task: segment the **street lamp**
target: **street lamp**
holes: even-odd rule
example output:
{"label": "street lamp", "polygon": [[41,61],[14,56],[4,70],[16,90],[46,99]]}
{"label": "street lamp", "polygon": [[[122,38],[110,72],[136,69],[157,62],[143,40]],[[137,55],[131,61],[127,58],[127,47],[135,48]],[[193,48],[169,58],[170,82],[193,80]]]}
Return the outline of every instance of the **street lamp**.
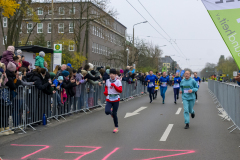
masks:
{"label": "street lamp", "polygon": [[134,46],[134,27],[139,24],[146,23],[149,21],[143,21],[145,22],[141,22],[133,25],[133,48]]}
{"label": "street lamp", "polygon": [[126,49],[127,53],[127,67],[128,65],[128,61],[129,53],[129,49],[128,48]]}

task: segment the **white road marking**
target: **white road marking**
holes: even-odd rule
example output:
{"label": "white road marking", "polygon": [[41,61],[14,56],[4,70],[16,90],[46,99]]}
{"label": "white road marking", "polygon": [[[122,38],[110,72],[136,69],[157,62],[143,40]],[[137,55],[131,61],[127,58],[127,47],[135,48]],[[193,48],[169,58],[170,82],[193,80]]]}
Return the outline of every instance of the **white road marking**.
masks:
{"label": "white road marking", "polygon": [[160,140],[161,141],[166,141],[171,131],[174,124],[169,124],[163,135]]}
{"label": "white road marking", "polygon": [[140,114],[137,112],[139,112],[147,108],[148,107],[141,107],[135,111],[131,113],[126,113],[125,117],[123,118],[127,118],[132,116]]}
{"label": "white road marking", "polygon": [[183,108],[178,108],[178,111],[177,109],[176,115],[180,114],[180,113],[182,109]]}

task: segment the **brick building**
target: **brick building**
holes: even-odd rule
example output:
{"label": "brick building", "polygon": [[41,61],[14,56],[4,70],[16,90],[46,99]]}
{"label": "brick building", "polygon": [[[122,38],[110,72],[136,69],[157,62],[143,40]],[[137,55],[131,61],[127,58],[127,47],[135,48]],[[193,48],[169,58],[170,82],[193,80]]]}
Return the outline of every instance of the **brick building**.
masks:
{"label": "brick building", "polygon": [[[64,49],[72,53],[77,51],[87,57],[87,61],[97,66],[109,66],[118,68],[113,61],[107,61],[104,57],[122,50],[124,49],[123,44],[125,40],[126,27],[109,14],[107,13],[96,5],[90,2],[75,2],[54,2],[54,15],[53,26],[51,23],[52,12],[51,7],[51,3],[43,2],[45,3],[34,3],[30,6],[33,8],[27,10],[27,17],[24,18],[19,28],[19,38],[18,43],[14,46],[29,45],[34,45],[36,38],[41,34],[43,34],[46,42],[46,47],[51,47],[51,39],[52,27],[53,29],[53,43],[64,43]],[[0,54],[5,50],[2,29],[0,26]],[[8,28],[8,19],[3,16],[3,28],[6,35]],[[33,16],[38,17],[38,22],[32,18]],[[9,37],[5,36],[6,40]]]}

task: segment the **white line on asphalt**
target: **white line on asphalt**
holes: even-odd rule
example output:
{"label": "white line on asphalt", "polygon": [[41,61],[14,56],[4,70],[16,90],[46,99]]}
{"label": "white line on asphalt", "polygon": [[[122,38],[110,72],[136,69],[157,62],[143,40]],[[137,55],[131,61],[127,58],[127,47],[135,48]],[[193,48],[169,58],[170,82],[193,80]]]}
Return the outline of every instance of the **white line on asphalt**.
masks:
{"label": "white line on asphalt", "polygon": [[183,108],[178,108],[178,111],[177,109],[176,115],[180,114],[180,113],[182,109]]}
{"label": "white line on asphalt", "polygon": [[174,124],[169,124],[163,135],[160,140],[161,141],[166,141],[171,131]]}

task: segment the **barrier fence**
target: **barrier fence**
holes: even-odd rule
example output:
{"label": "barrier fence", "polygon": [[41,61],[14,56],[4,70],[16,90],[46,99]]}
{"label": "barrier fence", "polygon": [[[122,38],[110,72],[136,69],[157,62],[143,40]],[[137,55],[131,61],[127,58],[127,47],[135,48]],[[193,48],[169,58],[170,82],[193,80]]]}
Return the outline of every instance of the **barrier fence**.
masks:
{"label": "barrier fence", "polygon": [[221,118],[224,120],[229,119],[233,122],[233,125],[227,129],[229,130],[232,128],[233,128],[230,132],[230,133],[237,129],[239,129],[240,131],[240,104],[240,87],[229,84],[211,80],[208,81],[208,86],[209,92],[212,96],[214,101],[218,108],[220,113],[222,113],[225,117]]}
{"label": "barrier fence", "polygon": [[[91,112],[91,108],[104,107],[106,97],[103,93],[105,89],[105,83],[101,86],[95,85],[88,83],[84,83],[86,84],[82,84],[80,89],[81,93],[79,97],[73,96],[74,97],[67,96],[63,105],[59,105],[63,98],[59,90],[54,94],[48,95],[39,90],[34,86],[20,86],[14,91],[10,91],[10,89],[6,87],[4,88],[0,88],[0,106],[1,104],[0,113],[0,133],[4,134],[8,134],[9,131],[19,129],[26,133],[26,128],[30,126],[33,130],[37,130],[33,126],[33,124],[41,123],[43,120],[43,116],[47,117],[48,120],[53,119],[59,121],[60,118],[65,119],[65,116],[79,112]],[[126,100],[130,99],[135,96],[140,96],[144,94],[147,90],[146,86],[142,85],[142,82],[138,81],[134,83],[129,84],[123,80],[122,83],[123,92],[120,94],[121,100]]]}

